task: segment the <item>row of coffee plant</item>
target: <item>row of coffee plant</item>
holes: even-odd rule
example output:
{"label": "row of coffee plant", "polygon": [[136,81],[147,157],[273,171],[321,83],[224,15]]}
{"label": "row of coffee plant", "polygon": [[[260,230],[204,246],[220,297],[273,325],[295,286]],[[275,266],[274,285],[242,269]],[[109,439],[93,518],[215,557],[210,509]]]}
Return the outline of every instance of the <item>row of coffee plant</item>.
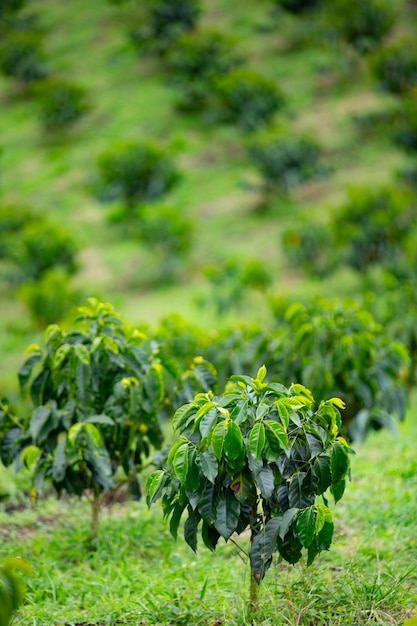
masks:
{"label": "row of coffee plant", "polygon": [[44,40],[44,30],[36,14],[30,11],[31,7],[29,0],[8,0],[0,2],[0,72],[9,79],[14,81],[16,85],[34,99],[37,106],[39,118],[42,126],[46,131],[53,131],[60,130],[70,125],[87,112],[89,107],[84,88],[70,81],[56,76],[51,68]]}

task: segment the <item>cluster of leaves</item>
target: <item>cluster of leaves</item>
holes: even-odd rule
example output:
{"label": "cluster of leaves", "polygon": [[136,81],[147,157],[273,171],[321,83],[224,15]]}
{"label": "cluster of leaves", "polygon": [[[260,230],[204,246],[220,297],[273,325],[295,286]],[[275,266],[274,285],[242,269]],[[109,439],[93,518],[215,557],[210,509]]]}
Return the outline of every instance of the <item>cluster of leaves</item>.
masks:
{"label": "cluster of leaves", "polygon": [[247,376],[232,376],[223,395],[217,397],[210,393],[196,395],[193,401],[179,408],[174,417],[174,426],[179,436],[169,451],[166,468],[152,473],[146,483],[148,505],[161,498],[165,517],[170,519],[170,532],[176,537],[182,514],[187,513],[183,536],[192,549],[196,551],[199,525],[203,542],[210,550],[214,550],[221,536],[227,541],[235,533],[239,534],[249,527],[251,531],[250,562],[254,580],[259,584],[271,563],[275,551],[288,562],[295,563],[301,558],[303,547],[308,551],[308,563],[312,562],[319,552],[330,547],[333,534],[332,514],[326,504],[316,502],[316,498],[330,489],[336,502],[342,497],[349,472],[349,447],[338,435],[341,423],[339,409],[345,405],[337,397],[321,403],[315,411],[312,393],[300,384],[292,385],[289,389],[278,383],[265,382],[266,369],[262,366],[254,379]]}
{"label": "cluster of leaves", "polygon": [[250,142],[248,152],[254,167],[259,171],[263,181],[264,189],[266,194],[287,191],[294,186],[304,181],[319,177],[325,172],[321,161],[320,146],[311,138],[299,137],[285,131],[268,129],[261,132]]}
{"label": "cluster of leaves", "polygon": [[125,140],[118,142],[110,149],[102,153],[98,158],[99,182],[99,190],[100,198],[104,201],[111,201],[117,199],[121,199],[127,207],[134,207],[139,204],[154,200],[163,196],[179,182],[180,176],[173,160],[168,151],[152,140]]}
{"label": "cluster of leaves", "polygon": [[29,574],[31,570],[28,564],[23,560],[19,558],[10,558],[0,565],[0,626],[9,626],[12,622],[13,616],[23,601],[24,593],[24,585],[20,576],[15,573],[15,569],[24,573]]}

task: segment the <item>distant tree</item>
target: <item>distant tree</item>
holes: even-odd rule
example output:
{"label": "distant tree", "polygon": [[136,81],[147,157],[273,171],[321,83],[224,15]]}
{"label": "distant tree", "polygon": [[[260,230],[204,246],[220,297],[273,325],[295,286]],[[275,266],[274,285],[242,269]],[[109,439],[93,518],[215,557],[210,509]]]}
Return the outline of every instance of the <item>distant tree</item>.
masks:
{"label": "distant tree", "polygon": [[89,109],[86,92],[84,88],[74,83],[54,78],[48,78],[48,79],[37,82],[33,90],[33,94],[37,101],[40,121],[43,127],[46,131],[57,131],[68,127],[81,118]]}
{"label": "distant tree", "polygon": [[372,62],[372,67],[375,75],[378,80],[381,87],[387,91],[396,94],[403,94],[409,92],[417,86],[417,52],[414,45],[414,40],[410,40],[402,39],[380,49],[375,55]]}
{"label": "distant tree", "polygon": [[24,31],[9,31],[0,42],[0,71],[6,76],[25,84],[44,78],[48,73],[48,69],[46,61],[46,56],[43,46],[42,39],[38,32]]}

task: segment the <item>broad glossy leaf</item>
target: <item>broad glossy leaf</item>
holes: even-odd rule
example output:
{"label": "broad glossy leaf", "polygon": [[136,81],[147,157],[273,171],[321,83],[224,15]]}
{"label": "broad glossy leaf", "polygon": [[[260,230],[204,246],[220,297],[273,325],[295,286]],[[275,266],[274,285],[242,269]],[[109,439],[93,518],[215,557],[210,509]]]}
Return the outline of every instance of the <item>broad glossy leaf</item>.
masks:
{"label": "broad glossy leaf", "polygon": [[264,498],[268,499],[272,496],[274,489],[275,484],[274,481],[274,475],[272,469],[267,465],[265,465],[255,477],[255,482],[261,493]]}
{"label": "broad glossy leaf", "polygon": [[333,523],[326,521],[321,531],[316,536],[316,542],[320,550],[327,550],[330,548],[332,541],[334,529]]}
{"label": "broad glossy leaf", "polygon": [[332,484],[330,490],[334,498],[336,504],[340,499],[341,499],[344,493],[346,484],[345,480],[344,479],[339,482],[335,484]]}
{"label": "broad glossy leaf", "polygon": [[174,474],[181,484],[184,484],[187,478],[188,471],[189,467],[189,458],[188,454],[189,448],[189,443],[184,440],[177,449],[173,458],[172,463],[172,468]]}
{"label": "broad glossy leaf", "polygon": [[271,411],[271,407],[268,403],[264,402],[262,402],[257,406],[256,411],[256,419],[259,420],[261,419]]}
{"label": "broad glossy leaf", "polygon": [[91,361],[90,354],[87,348],[82,344],[78,343],[73,347],[74,353],[78,360],[84,364],[88,366],[89,366]]}
{"label": "broad glossy leaf", "polygon": [[30,425],[30,432],[34,442],[42,443],[46,439],[48,435],[48,429],[46,428],[48,421],[51,417],[52,411],[51,407],[45,406],[38,406],[34,411],[31,418]]}
{"label": "broad glossy leaf", "polygon": [[310,506],[312,503],[310,494],[306,493],[304,488],[303,483],[306,478],[307,474],[303,472],[298,472],[292,476],[289,486],[289,498],[290,506],[300,509],[303,509]]}
{"label": "broad glossy leaf", "polygon": [[249,448],[250,452],[255,459],[259,459],[261,457],[265,444],[266,437],[265,436],[265,428],[263,422],[256,422],[251,431],[249,437]]}
{"label": "broad glossy leaf", "polygon": [[285,428],[278,422],[274,420],[265,420],[266,430],[266,435],[269,443],[271,446],[272,437],[274,438],[282,450],[286,450],[288,447],[288,436]]}
{"label": "broad glossy leaf", "polygon": [[94,415],[87,417],[84,421],[84,423],[89,423],[98,424],[109,425],[113,426],[114,424],[114,420],[110,417],[104,414],[97,414],[99,415]]}
{"label": "broad glossy leaf", "polygon": [[230,490],[226,490],[223,498],[220,499],[216,514],[216,521],[214,525],[216,529],[224,539],[228,540],[236,529],[239,520],[240,508],[240,504],[233,494]]}
{"label": "broad glossy leaf", "polygon": [[194,420],[194,416],[197,410],[197,406],[193,403],[189,403],[180,407],[175,413],[173,419],[173,427],[176,431],[183,432],[190,423]]}
{"label": "broad glossy leaf", "polygon": [[315,558],[320,551],[320,550],[317,545],[316,541],[313,541],[308,548],[307,565],[308,568],[313,562]]}
{"label": "broad glossy leaf", "polygon": [[282,401],[278,400],[277,400],[275,404],[276,408],[277,408],[278,414],[285,429],[287,429],[290,421],[290,416],[289,411],[287,407]]}
{"label": "broad glossy leaf", "polygon": [[170,532],[174,539],[177,539],[177,535],[178,529],[184,509],[186,508],[186,502],[176,505],[173,510],[171,515],[170,522]]}
{"label": "broad glossy leaf", "polygon": [[53,456],[52,473],[52,477],[55,482],[60,482],[64,479],[66,470],[68,463],[67,458],[65,452],[66,442],[67,438],[66,433],[61,433],[59,437],[57,445]]}
{"label": "broad glossy leaf", "polygon": [[148,507],[153,503],[160,497],[161,493],[161,488],[165,481],[165,470],[157,470],[148,476],[145,485],[146,496],[146,500]]}
{"label": "broad glossy leaf", "polygon": [[181,437],[174,442],[169,451],[167,459],[167,466],[169,467],[171,466],[177,450],[182,445],[184,441],[186,441],[187,440],[182,437]]}
{"label": "broad glossy leaf", "polygon": [[217,421],[218,413],[216,408],[213,408],[203,415],[199,424],[199,429],[202,437],[206,437],[209,433],[216,422]]}
{"label": "broad glossy leaf", "polygon": [[36,354],[31,355],[20,368],[18,374],[19,382],[21,391],[23,391],[35,365],[42,359],[42,352],[36,352]]}
{"label": "broad glossy leaf", "polygon": [[31,445],[26,447],[22,450],[20,456],[20,461],[26,468],[30,468],[36,463],[40,456],[41,452],[40,448]]}
{"label": "broad glossy leaf", "polygon": [[313,541],[315,535],[316,515],[316,511],[314,505],[307,508],[298,516],[296,526],[297,535],[303,547],[308,548]]}
{"label": "broad glossy leaf", "polygon": [[220,535],[216,529],[212,526],[207,524],[203,521],[201,533],[204,544],[212,551],[214,551],[218,542]]}
{"label": "broad glossy leaf", "polygon": [[330,459],[330,466],[333,484],[341,482],[346,476],[348,472],[350,463],[348,449],[346,445],[340,441],[335,441],[332,448]]}
{"label": "broad glossy leaf", "polygon": [[319,534],[323,527],[326,521],[332,523],[332,514],[329,508],[322,504],[315,505],[316,511],[315,534]]}
{"label": "broad glossy leaf", "polygon": [[224,441],[224,452],[228,459],[232,461],[239,457],[243,449],[243,441],[241,431],[238,425],[233,422],[234,421],[229,421]]}
{"label": "broad glossy leaf", "polygon": [[198,504],[198,510],[201,516],[206,523],[210,525],[214,524],[216,517],[216,511],[218,503],[218,499],[216,490],[213,484],[207,483],[205,490]]}
{"label": "broad glossy leaf", "polygon": [[302,545],[298,538],[294,534],[291,528],[290,528],[283,540],[278,536],[277,541],[278,550],[283,559],[291,564],[295,564],[300,560],[302,553]]}
{"label": "broad glossy leaf", "polygon": [[286,510],[282,517],[279,530],[279,537],[283,540],[295,518],[298,513],[299,509],[295,508],[291,508]]}
{"label": "broad glossy leaf", "polygon": [[218,461],[211,449],[207,450],[199,455],[198,460],[201,470],[205,477],[212,483],[214,483],[218,473]]}
{"label": "broad glossy leaf", "polygon": [[227,428],[225,419],[216,425],[217,426],[213,429],[211,441],[212,449],[217,459],[221,460],[223,453],[224,442]]}
{"label": "broad glossy leaf", "polygon": [[307,441],[310,451],[311,458],[315,457],[323,451],[323,446],[321,440],[320,440],[312,434],[307,432],[306,437]]}
{"label": "broad glossy leaf", "polygon": [[249,554],[251,567],[256,581],[260,583],[271,564],[273,554],[277,549],[277,538],[281,521],[281,517],[276,517],[269,520],[261,531],[254,538]]}
{"label": "broad glossy leaf", "polygon": [[231,410],[230,417],[233,422],[238,425],[244,424],[248,418],[248,402],[244,399],[240,399],[236,404],[236,406]]}
{"label": "broad glossy leaf", "polygon": [[330,485],[332,480],[330,466],[330,457],[326,454],[321,454],[315,458],[313,469],[313,473],[317,478],[318,482],[317,484],[318,494],[324,493]]}
{"label": "broad glossy leaf", "polygon": [[185,540],[195,553],[197,550],[197,536],[198,524],[201,518],[199,512],[189,508],[188,510],[189,516],[185,522],[184,527],[184,536]]}

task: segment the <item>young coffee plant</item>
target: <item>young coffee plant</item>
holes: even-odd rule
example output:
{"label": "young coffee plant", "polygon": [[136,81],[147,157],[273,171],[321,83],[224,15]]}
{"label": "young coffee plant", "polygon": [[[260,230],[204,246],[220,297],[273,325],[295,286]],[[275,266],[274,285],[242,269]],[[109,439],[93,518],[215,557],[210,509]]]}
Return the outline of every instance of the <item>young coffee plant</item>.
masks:
{"label": "young coffee plant", "polygon": [[155,345],[140,333],[129,329],[111,305],[90,298],[86,307],[80,307],[77,320],[83,327],[67,331],[55,325],[47,327],[45,349],[35,345],[28,346],[29,357],[19,370],[19,378],[22,391],[29,387],[33,410],[22,426],[13,428],[6,434],[1,450],[3,463],[9,463],[14,460],[32,469],[34,493],[41,493],[45,481],[51,481],[58,494],[65,493],[88,496],[92,507],[91,540],[97,536],[100,509],[105,491],[113,491],[128,481],[134,496],[140,497],[140,488],[137,476],[154,448],[160,448],[163,439],[158,417],[158,412],[164,397],[163,379],[160,365],[155,353]]}
{"label": "young coffee plant", "polygon": [[199,30],[184,34],[179,38],[167,57],[168,81],[182,94],[178,105],[181,109],[194,111],[203,109],[210,104],[213,98],[213,88],[216,80],[242,63],[242,58],[236,51],[233,38],[213,29]]}
{"label": "young coffee plant", "polygon": [[415,200],[414,195],[408,191],[393,187],[384,186],[375,188],[359,187],[353,188],[349,191],[348,200],[341,208],[331,224],[334,234],[334,252],[340,263],[344,263],[361,272],[377,264],[393,271],[401,271],[402,266],[407,263],[407,251],[410,246],[417,224],[415,213]]}
{"label": "young coffee plant", "polygon": [[59,131],[72,125],[84,115],[88,112],[89,108],[86,95],[86,90],[82,87],[68,81],[64,81],[50,78],[46,80],[38,81],[33,89],[33,93],[37,101],[40,121],[43,128],[47,131]]}
{"label": "young coffee plant", "polygon": [[33,280],[38,280],[44,273],[54,268],[60,268],[72,275],[77,269],[76,255],[78,246],[75,240],[65,227],[36,212],[28,207],[6,205],[0,207],[0,259],[9,263],[8,280],[19,284]]}
{"label": "young coffee plant", "polygon": [[129,207],[144,203],[160,198],[179,183],[180,177],[177,167],[168,151],[151,140],[125,140],[117,143],[109,150],[101,154],[98,159],[99,183],[99,198],[105,202],[120,199]]}
{"label": "young coffee plant", "polygon": [[208,549],[214,550],[221,537],[228,540],[250,528],[250,608],[256,611],[258,588],[272,562],[275,553],[291,564],[299,562],[304,548],[307,553],[307,564],[311,564],[317,555],[330,547],[334,529],[331,510],[327,506],[326,492],[330,490],[336,503],[343,495],[350,465],[348,444],[339,435],[341,423],[339,409],[345,406],[339,398],[332,398],[316,406],[311,392],[300,384],[293,384],[289,389],[276,382],[267,383],[265,367],[261,367],[254,379],[248,376],[232,376],[224,394],[218,397],[210,393],[196,395],[193,401],[180,407],[175,413],[173,424],[179,436],[171,448],[167,460],[167,467],[151,474],[146,483],[148,506],[161,498],[165,517],[170,519],[170,531],[176,538],[182,514],[187,516],[184,526],[184,539],[195,552],[199,533]]}
{"label": "young coffee plant", "polygon": [[9,558],[0,565],[0,626],[10,626],[17,610],[23,601],[25,588],[23,581],[20,576],[16,574],[16,569],[26,574],[31,574],[31,569],[27,563],[22,559],[18,558]]}
{"label": "young coffee plant", "polygon": [[227,122],[234,123],[246,130],[252,130],[269,124],[277,112],[283,107],[284,97],[274,81],[255,71],[244,68],[236,68],[217,80],[214,86],[220,118]]}
{"label": "young coffee plant", "polygon": [[7,77],[12,78],[23,84],[27,84],[45,77],[48,73],[46,61],[46,56],[44,50],[40,33],[22,30],[8,32],[2,39],[0,43],[0,72]]}
{"label": "young coffee plant", "polygon": [[396,422],[404,417],[407,401],[406,384],[409,360],[405,346],[392,338],[367,310],[352,302],[317,300],[308,304],[294,303],[287,308],[283,319],[278,320],[278,327],[275,336],[276,343],[273,363],[275,375],[284,381],[296,380],[309,387],[319,402],[332,395],[340,396],[348,407],[343,413],[344,434],[348,434],[353,440],[363,440],[371,429],[386,427],[395,432]]}
{"label": "young coffee plant", "polygon": [[194,29],[196,26],[201,13],[201,5],[200,0],[146,0],[143,5],[145,16],[141,25],[132,32],[131,36],[133,42],[139,51],[163,56],[173,47],[177,40],[181,35]]}
{"label": "young coffee plant", "polygon": [[293,187],[305,181],[322,176],[325,170],[321,161],[321,151],[317,143],[312,139],[304,137],[298,137],[289,132],[269,129],[261,132],[249,142],[248,153],[254,166],[262,177],[264,193],[266,198],[277,193],[285,193]]}
{"label": "young coffee plant", "polygon": [[412,40],[402,39],[382,48],[376,53],[372,62],[372,68],[380,86],[387,91],[396,94],[404,94],[410,91],[417,86],[417,53]]}
{"label": "young coffee plant", "polygon": [[329,3],[329,21],[336,36],[360,52],[365,53],[375,49],[381,45],[392,29],[396,20],[396,13],[392,3],[382,0],[368,0],[364,2],[360,0],[340,0]]}

